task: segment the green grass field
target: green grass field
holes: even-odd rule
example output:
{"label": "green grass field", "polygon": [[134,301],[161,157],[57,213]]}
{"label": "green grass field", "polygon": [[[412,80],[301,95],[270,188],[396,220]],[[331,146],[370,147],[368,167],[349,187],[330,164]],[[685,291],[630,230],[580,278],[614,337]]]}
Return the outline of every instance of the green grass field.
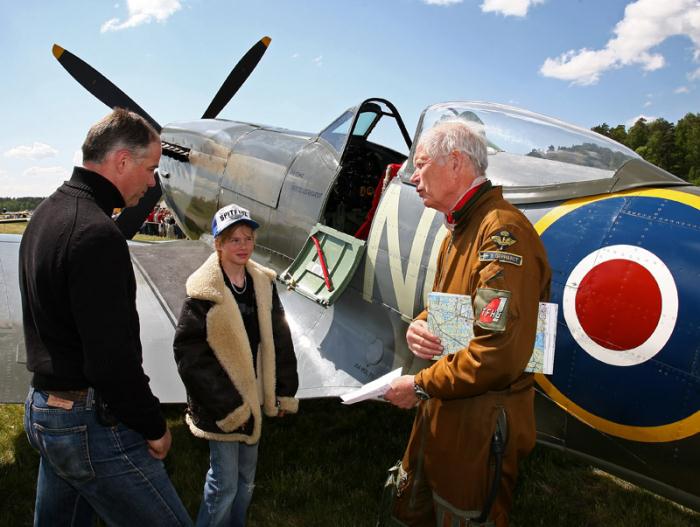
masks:
{"label": "green grass field", "polygon": [[[263,427],[255,495],[251,506],[249,526],[311,527],[318,526],[351,527],[374,526],[385,470],[401,456],[413,415],[381,403],[367,402],[347,407],[333,399],[302,401],[299,414],[279,419],[267,419]],[[627,526],[687,527],[700,525],[700,515],[610,476],[585,464],[566,454],[538,446],[524,464],[516,495],[511,524],[516,527]],[[0,404],[0,526],[31,526],[38,456],[29,446],[22,428],[22,406]],[[165,409],[174,438],[173,447],[166,461],[166,466],[179,493],[192,515],[196,515],[208,462],[207,442],[193,437],[182,420],[183,405],[167,405]]]}
{"label": "green grass field", "polygon": [[26,228],[27,222],[18,222],[16,223],[4,223],[0,224],[0,234],[22,234]]}
{"label": "green grass field", "polygon": [[[413,414],[381,403],[367,402],[351,406],[341,405],[337,399],[302,401],[299,414],[279,419],[267,419],[263,427],[255,494],[251,505],[249,525],[253,527],[322,527],[361,527],[374,525],[386,469],[400,457],[408,437]],[[700,525],[700,515],[602,472],[567,454],[538,446],[524,464],[516,493],[511,525],[515,527],[569,527],[573,526],[604,527],[650,526],[661,527],[687,527]],[[30,526],[32,522],[38,454],[31,449],[22,430],[22,405],[0,405],[0,526]],[[166,405],[165,410],[173,435],[173,447],[166,461],[166,466],[181,497],[192,515],[196,515],[208,462],[207,442],[192,437],[182,419],[183,405]],[[25,224],[9,224],[16,234],[24,231],[13,226]],[[0,232],[10,232],[6,225],[0,225]]]}

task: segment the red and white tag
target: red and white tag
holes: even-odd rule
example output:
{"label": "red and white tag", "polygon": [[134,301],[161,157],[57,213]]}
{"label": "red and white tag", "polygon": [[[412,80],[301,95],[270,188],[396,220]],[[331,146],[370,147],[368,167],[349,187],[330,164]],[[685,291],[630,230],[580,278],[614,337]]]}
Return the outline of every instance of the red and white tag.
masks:
{"label": "red and white tag", "polygon": [[476,317],[475,325],[490,331],[500,332],[505,331],[506,327],[508,310],[511,295],[510,291],[487,288],[478,288],[474,305]]}
{"label": "red and white tag", "polygon": [[60,408],[67,410],[71,410],[75,402],[68,400],[49,394],[47,400],[47,404],[49,407]]}
{"label": "red and white tag", "polygon": [[485,324],[493,324],[499,322],[507,305],[508,299],[505,297],[498,297],[491,300],[482,310],[479,317],[479,321]]}

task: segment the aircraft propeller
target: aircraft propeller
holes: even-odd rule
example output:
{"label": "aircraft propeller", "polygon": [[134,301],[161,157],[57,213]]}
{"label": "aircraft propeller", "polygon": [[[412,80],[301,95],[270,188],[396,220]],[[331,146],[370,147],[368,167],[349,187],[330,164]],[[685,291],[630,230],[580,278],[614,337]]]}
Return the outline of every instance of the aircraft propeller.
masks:
{"label": "aircraft propeller", "polygon": [[[55,43],[52,50],[55,57],[68,73],[78,81],[85,89],[110,108],[121,107],[126,108],[142,116],[160,133],[162,128],[155,120],[127,95],[108,79],[80,58]],[[202,118],[215,118],[231,99],[255,68],[272,40],[266,36],[256,43],[238,62],[224,82],[205,112]],[[128,240],[137,233],[150,212],[163,195],[159,179],[156,174],[156,185],[148,190],[136,206],[124,209],[115,222]]]}
{"label": "aircraft propeller", "polygon": [[239,61],[228,76],[204,113],[201,119],[216,118],[219,113],[228,103],[252,72],[267,49],[271,41],[270,37],[265,36],[250,48],[250,49]]}
{"label": "aircraft propeller", "polygon": [[55,57],[71,76],[89,92],[110,108],[120,107],[128,109],[142,116],[160,133],[162,127],[146,112],[128,96],[109,80],[91,66],[75,55],[54,43],[52,50]]}

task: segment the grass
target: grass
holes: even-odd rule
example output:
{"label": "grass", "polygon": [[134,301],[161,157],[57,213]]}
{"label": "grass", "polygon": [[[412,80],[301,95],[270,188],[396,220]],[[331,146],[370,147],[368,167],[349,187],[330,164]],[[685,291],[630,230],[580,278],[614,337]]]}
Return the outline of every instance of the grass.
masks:
{"label": "grass", "polygon": [[159,236],[140,234],[136,234],[133,238],[134,241],[151,242],[160,242],[170,240],[174,240],[174,238],[167,238]]}
{"label": "grass", "polygon": [[0,234],[23,234],[27,224],[26,222],[19,222],[15,223],[0,223]]}
{"label": "grass", "polygon": [[[299,414],[279,419],[266,419],[263,430],[254,498],[250,510],[249,523],[250,527],[313,527],[317,526],[358,527],[374,525],[386,469],[401,456],[410,428],[413,414],[379,403],[364,403],[345,407],[334,399],[302,401]],[[584,526],[626,527],[630,525],[664,527],[687,527],[700,525],[700,515],[593,468],[564,453],[538,446],[523,465],[512,513],[512,527],[557,527]],[[22,407],[18,405],[0,405],[0,516],[0,526],[31,526],[38,456],[29,446],[22,428]],[[166,467],[185,505],[194,517],[198,508],[208,461],[207,442],[192,437],[182,419],[183,405],[167,405],[165,410],[173,435],[173,447],[166,461]]]}

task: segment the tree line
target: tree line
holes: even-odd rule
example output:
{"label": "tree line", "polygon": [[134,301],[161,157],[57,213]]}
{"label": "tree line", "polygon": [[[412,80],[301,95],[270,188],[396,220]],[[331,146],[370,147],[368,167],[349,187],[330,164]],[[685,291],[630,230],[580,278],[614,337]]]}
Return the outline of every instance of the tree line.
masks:
{"label": "tree line", "polygon": [[612,127],[606,123],[593,127],[592,130],[608,137],[632,149],[646,160],[693,184],[700,184],[700,113],[688,113],[675,124],[661,118],[651,121],[641,118],[628,130],[622,124]]}
{"label": "tree line", "polygon": [[19,197],[15,198],[7,197],[0,197],[0,212],[4,211],[9,212],[14,212],[28,210],[34,210],[45,197]]}

